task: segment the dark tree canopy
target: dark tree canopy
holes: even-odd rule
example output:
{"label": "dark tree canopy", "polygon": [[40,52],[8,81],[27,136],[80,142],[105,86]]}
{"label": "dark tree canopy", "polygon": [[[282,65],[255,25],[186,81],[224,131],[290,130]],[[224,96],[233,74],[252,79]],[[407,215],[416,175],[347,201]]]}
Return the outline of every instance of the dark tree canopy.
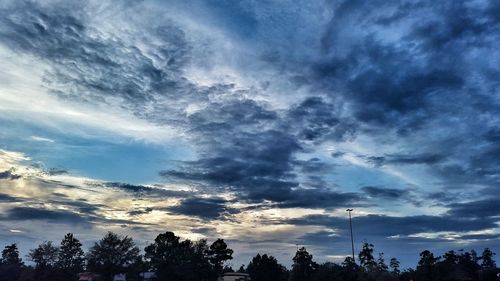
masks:
{"label": "dark tree canopy", "polygon": [[420,259],[418,263],[418,266],[421,267],[427,267],[432,266],[439,260],[439,256],[438,258],[435,258],[433,253],[427,250],[424,250],[424,251],[420,253]]}
{"label": "dark tree canopy", "polygon": [[47,269],[52,268],[57,264],[58,260],[59,249],[51,243],[53,241],[48,241],[41,244],[35,249],[30,250],[29,256],[34,263],[37,269]]}
{"label": "dark tree canopy", "polygon": [[209,248],[210,260],[215,269],[218,274],[222,273],[224,268],[224,262],[225,262],[232,259],[233,250],[229,248],[223,239],[218,239],[212,243]]}
{"label": "dark tree canopy", "polygon": [[4,250],[2,250],[2,257],[1,262],[2,264],[15,265],[20,265],[22,264],[22,260],[19,256],[19,251],[16,244],[15,243],[10,245],[5,246]]}
{"label": "dark tree canopy", "polygon": [[293,262],[291,274],[291,281],[301,281],[310,280],[313,274],[318,267],[317,263],[313,261],[313,256],[307,252],[306,247],[302,247],[298,249],[293,259]]}
{"label": "dark tree canopy", "polygon": [[[85,257],[80,241],[70,233],[66,234],[57,248],[51,241],[42,243],[30,251],[28,256],[33,263],[24,266],[16,244],[7,245],[3,250],[0,262],[0,281],[77,281],[79,272],[92,272],[100,275],[99,281],[112,281],[115,274],[126,273],[126,281],[142,281],[140,273],[148,271],[156,272],[155,281],[215,281],[221,274],[234,271],[231,264],[225,262],[232,258],[233,251],[221,238],[209,245],[205,239],[194,242],[188,239],[183,240],[172,232],[160,233],[153,242],[145,247],[145,256],[141,256],[131,237],[108,232],[103,238],[92,246]],[[428,250],[422,251],[416,268],[400,269],[400,262],[395,258],[391,258],[388,267],[382,252],[375,253],[373,244],[363,243],[359,256],[361,265],[356,264],[350,255],[340,264],[327,261],[321,264],[317,264],[310,253],[302,246],[295,254],[291,271],[280,264],[276,258],[267,254],[257,254],[246,266],[240,265],[238,272],[249,274],[252,281],[436,281],[498,281],[497,275],[500,271],[497,267],[494,259],[495,253],[489,248],[484,249],[480,256],[473,250],[451,250],[437,257]]]}
{"label": "dark tree canopy", "polygon": [[283,265],[279,264],[277,260],[273,256],[269,256],[266,254],[261,255],[257,254],[248,265],[246,269],[250,276],[253,281],[286,281],[288,277],[287,270]]}
{"label": "dark tree canopy", "polygon": [[7,245],[2,251],[2,257],[0,265],[0,281],[10,281],[17,280],[22,273],[23,264],[22,260],[19,256],[19,251],[16,244]]}
{"label": "dark tree canopy", "polygon": [[380,271],[384,272],[388,271],[388,267],[385,262],[384,253],[379,253],[379,256],[377,260],[377,269]]}
{"label": "dark tree canopy", "polygon": [[69,280],[75,279],[78,273],[83,272],[85,261],[85,257],[82,245],[78,239],[74,237],[73,233],[67,233],[64,237],[59,248],[58,267],[62,269]]}
{"label": "dark tree canopy", "polygon": [[480,259],[482,260],[481,267],[485,269],[489,269],[496,268],[496,264],[494,260],[493,261],[493,257],[495,254],[488,248],[484,249],[484,250]]}
{"label": "dark tree canopy", "polygon": [[400,270],[400,262],[395,258],[391,258],[390,263],[391,272],[395,275],[399,275],[401,271]]}
{"label": "dark tree canopy", "polygon": [[196,281],[211,277],[215,280],[216,275],[208,259],[208,248],[206,240],[201,240],[195,243],[189,240],[182,241],[172,232],[166,232],[157,236],[154,242],[145,248],[145,258],[151,269],[156,272],[158,280],[183,280]]}
{"label": "dark tree canopy", "polygon": [[120,236],[109,231],[100,241],[95,243],[94,246],[89,249],[89,253],[87,254],[88,268],[89,270],[100,274],[107,280],[111,280],[115,274],[127,272],[129,267],[139,259],[139,250],[131,238],[126,236]]}
{"label": "dark tree canopy", "polygon": [[373,255],[374,249],[373,251],[374,246],[373,244],[365,243],[363,243],[362,249],[358,256],[359,257],[360,265],[363,267],[367,270],[372,271],[376,269],[377,268],[377,264]]}

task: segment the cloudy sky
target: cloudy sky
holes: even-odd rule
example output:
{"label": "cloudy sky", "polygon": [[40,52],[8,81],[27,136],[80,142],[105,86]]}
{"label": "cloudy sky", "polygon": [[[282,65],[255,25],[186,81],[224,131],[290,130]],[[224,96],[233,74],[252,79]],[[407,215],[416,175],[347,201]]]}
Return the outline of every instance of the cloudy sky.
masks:
{"label": "cloudy sky", "polygon": [[449,249],[482,250],[487,246],[500,253],[500,205],[497,197],[500,179],[500,4],[495,0],[458,1],[402,0],[234,1],[230,0],[154,1],[8,1],[0,1],[0,244],[17,242],[24,252],[45,240],[59,241],[66,232],[72,232],[88,246],[109,230],[132,236],[141,247],[161,232],[170,231],[189,239],[224,237],[235,251],[235,268],[259,252],[275,255],[281,263],[289,265],[298,244],[306,247],[318,261],[339,261],[350,254],[349,222],[345,208],[353,208],[354,245],[358,251],[363,240],[375,244],[375,250],[400,259],[405,267],[415,265],[420,251],[430,249],[438,255]]}

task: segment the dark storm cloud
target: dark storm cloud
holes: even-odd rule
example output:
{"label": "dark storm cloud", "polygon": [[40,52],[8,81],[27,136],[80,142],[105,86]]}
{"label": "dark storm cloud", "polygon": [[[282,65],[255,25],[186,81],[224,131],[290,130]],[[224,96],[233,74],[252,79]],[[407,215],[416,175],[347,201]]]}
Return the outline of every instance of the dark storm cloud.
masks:
{"label": "dark storm cloud", "polygon": [[[320,231],[316,232],[310,233],[304,235],[298,239],[297,244],[302,245],[313,245],[322,246],[326,249],[329,245],[329,244],[333,243],[346,242],[344,241],[344,237],[339,236],[331,232],[325,231]],[[324,251],[327,253],[330,251]]]}
{"label": "dark storm cloud", "polygon": [[[319,176],[309,177],[307,182],[302,183],[297,177],[302,164],[295,159],[295,154],[309,148],[308,143],[319,143],[326,140],[342,141],[354,135],[356,127],[352,121],[339,115],[340,109],[332,102],[320,97],[308,97],[283,113],[270,110],[265,103],[258,103],[250,99],[226,99],[221,102],[209,101],[206,97],[230,93],[238,94],[233,85],[216,84],[208,88],[199,87],[182,77],[184,67],[189,61],[191,47],[185,37],[184,31],[170,23],[152,27],[147,33],[162,41],[154,49],[152,54],[148,54],[120,39],[110,40],[94,27],[89,27],[86,17],[75,12],[69,7],[59,8],[34,4],[17,6],[4,10],[4,28],[0,29],[0,35],[5,44],[17,50],[33,54],[51,63],[55,71],[45,76],[49,87],[62,96],[92,102],[107,102],[108,97],[120,97],[125,103],[124,108],[131,110],[138,116],[154,122],[169,122],[187,129],[198,143],[200,159],[184,163],[175,169],[163,171],[161,175],[174,179],[214,185],[241,191],[248,200],[257,201],[267,200],[284,202],[288,205],[313,205],[308,202],[299,202],[302,194],[291,189],[308,184],[315,186],[324,185]],[[315,189],[310,189],[305,197],[325,205],[337,205],[335,197],[344,203],[346,195],[319,190],[319,196],[312,196]],[[203,100],[202,108],[186,117],[184,110],[191,104],[196,104]],[[121,185],[120,188],[146,192],[144,188]],[[331,203],[327,204],[321,198],[324,194]],[[61,89],[54,86],[63,84],[65,88]],[[158,62],[153,64],[151,56]],[[252,94],[244,91],[239,94]]]}
{"label": "dark storm cloud", "polygon": [[[485,5],[463,2],[407,1],[372,1],[368,3],[361,1],[334,1],[334,15],[323,37],[324,59],[313,68],[317,83],[337,94],[339,92],[352,103],[355,115],[359,121],[382,125],[405,132],[416,130],[436,115],[451,113],[453,108],[436,111],[437,102],[445,102],[447,98],[454,98],[455,102],[475,106],[480,99],[485,98],[480,94],[473,94],[471,88],[476,81],[468,74],[476,70],[468,66],[469,60],[474,60],[473,52],[486,50],[494,46],[491,35],[499,31],[498,18],[492,16],[491,11],[497,5],[492,1]],[[480,72],[482,81],[490,85],[497,83]],[[499,107],[491,103],[485,110],[492,110]]]}
{"label": "dark storm cloud", "polygon": [[208,237],[212,236],[213,237],[217,236],[217,229],[214,227],[200,227],[198,228],[194,228],[190,230],[194,233],[199,233],[204,235]]}
{"label": "dark storm cloud", "polygon": [[424,195],[425,199],[434,201],[441,205],[448,203],[454,202],[458,198],[463,197],[463,195],[449,192],[439,191],[437,192],[432,192],[428,194]]}
{"label": "dark storm cloud", "polygon": [[[93,212],[98,210],[89,205],[91,209],[81,208],[77,209],[82,213],[78,213],[73,211],[58,209],[50,209],[34,207],[14,207],[6,211],[4,215],[0,217],[1,220],[14,221],[44,221],[50,223],[58,223],[74,225],[82,225],[88,227],[99,224],[131,225],[151,225],[146,223],[138,222],[132,220],[116,219],[111,219],[105,218]],[[73,207],[77,207],[78,203],[66,205]]]}
{"label": "dark storm cloud", "polygon": [[6,171],[0,172],[0,180],[4,179],[7,180],[16,180],[21,178],[23,176],[18,175],[14,173],[10,170],[8,170]]}
{"label": "dark storm cloud", "polygon": [[279,206],[293,208],[293,207],[314,208],[329,208],[353,206],[362,206],[364,197],[356,193],[338,192],[316,188],[314,189],[299,189],[290,191],[287,196],[283,196]]}
{"label": "dark storm cloud", "polygon": [[494,127],[484,134],[485,141],[486,140],[493,143],[499,143],[500,141],[500,128],[498,127]]}
{"label": "dark storm cloud", "polygon": [[146,209],[141,209],[133,210],[128,212],[129,215],[134,216],[145,214],[151,213],[154,210],[151,208],[144,208]]}
{"label": "dark storm cloud", "polygon": [[480,185],[493,190],[500,184],[500,163],[498,160],[500,156],[500,143],[491,140],[495,138],[494,132],[490,130],[482,137],[476,139],[475,142],[482,144],[480,146],[475,148],[475,152],[462,162],[446,163],[435,166],[434,172],[444,179],[444,184],[452,188],[460,188],[469,187],[475,185]]}
{"label": "dark storm cloud", "polygon": [[98,211],[105,207],[104,205],[95,203],[89,203],[84,200],[80,199],[81,200],[76,200],[68,199],[62,196],[58,195],[55,196],[59,198],[60,199],[51,199],[46,202],[51,203],[59,206],[63,206],[68,207],[86,216],[96,215]]}
{"label": "dark storm cloud", "polygon": [[88,223],[88,220],[84,217],[76,213],[70,211],[62,210],[50,210],[41,208],[23,207],[15,207],[6,211],[5,216],[4,214],[3,219],[10,220],[19,220],[23,221],[28,220],[39,220],[53,222],[59,222],[73,224]]}
{"label": "dark storm cloud", "polygon": [[[200,160],[183,162],[178,169],[163,171],[159,174],[165,177],[205,183],[238,191],[242,199],[257,202],[267,200],[280,203],[284,206],[318,207],[343,205],[359,197],[355,195],[329,191],[315,186],[322,181],[320,177],[308,179],[311,186],[302,186],[308,182],[303,182],[298,179],[299,172],[322,174],[320,170],[312,172],[312,169],[325,169],[329,166],[318,160],[298,161],[295,157],[296,153],[304,151],[308,146],[308,142],[329,139],[342,140],[354,131],[343,118],[337,117],[337,111],[335,107],[319,98],[310,98],[295,106],[284,114],[279,115],[268,110],[264,106],[248,100],[231,101],[223,105],[212,104],[209,108],[195,113],[189,118],[196,133],[201,133],[201,141],[205,147]],[[314,187],[307,190],[295,189],[298,187]]]}
{"label": "dark storm cloud", "polygon": [[[45,80],[48,87],[61,97],[92,102],[106,102],[109,97],[121,97],[126,104],[125,108],[140,116],[148,117],[150,119],[161,119],[155,113],[158,104],[166,106],[159,98],[176,96],[182,92],[186,95],[194,92],[182,77],[180,68],[188,59],[187,55],[189,47],[184,39],[183,31],[167,22],[163,25],[155,26],[150,33],[154,34],[160,41],[157,47],[149,54],[144,53],[136,47],[123,40],[117,38],[111,39],[104,33],[89,26],[85,16],[78,12],[82,3],[71,2],[57,6],[43,5],[23,1],[21,5],[9,5],[1,11],[2,16],[0,32],[1,42],[17,51],[32,54],[46,61],[54,66],[52,72],[46,73]],[[150,56],[163,62],[161,67],[156,66]],[[143,111],[146,105],[150,106],[150,112]],[[171,107],[173,113],[175,107]]]}
{"label": "dark storm cloud", "polygon": [[372,197],[378,197],[388,199],[399,199],[405,197],[407,197],[409,194],[408,190],[397,189],[381,187],[371,186],[365,186],[367,187],[362,187],[361,190],[365,192],[368,195]]}
{"label": "dark storm cloud", "polygon": [[114,188],[118,189],[138,195],[144,195],[156,197],[173,197],[177,198],[182,197],[180,198],[192,196],[192,192],[174,190],[170,190],[159,187],[151,186],[139,185],[135,185],[126,183],[114,182],[106,182],[102,183],[98,182],[90,182],[86,184],[94,186],[100,186],[110,188]]}
{"label": "dark storm cloud", "polygon": [[325,138],[332,140],[342,140],[353,135],[356,129],[355,123],[348,120],[343,120],[337,115],[339,110],[333,103],[329,103],[319,97],[310,97],[299,104],[291,108],[288,113],[287,124],[293,127],[297,130],[297,137],[302,140],[313,141]]}
{"label": "dark storm cloud", "polygon": [[[303,74],[307,83],[331,96],[341,96],[350,106],[358,122],[364,124],[363,131],[376,137],[378,141],[387,142],[386,132],[398,132],[398,137],[406,152],[394,154],[382,154],[362,157],[377,167],[388,165],[421,165],[428,168],[438,179],[438,185],[447,189],[481,188],[493,194],[500,181],[498,134],[499,111],[498,94],[500,67],[489,62],[498,56],[496,44],[499,40],[500,22],[494,11],[499,11],[496,1],[471,2],[399,1],[332,1],[334,14],[324,33],[322,41],[323,51],[317,63],[312,63],[308,74]],[[470,118],[484,115],[484,119]]]}
{"label": "dark storm cloud", "polygon": [[[90,18],[74,7],[85,4],[43,5],[29,2],[19,5],[4,5],[0,36],[2,43],[19,52],[31,54],[54,66],[45,77],[46,86],[62,96],[93,102],[106,102],[110,97],[123,99],[123,108],[151,121],[173,124],[187,130],[197,145],[198,160],[182,162],[176,167],[160,172],[165,178],[237,191],[242,200],[253,202],[271,201],[287,207],[336,207],[363,201],[362,195],[332,190],[322,176],[333,168],[318,160],[300,161],[295,157],[326,141],[339,142],[355,138],[361,123],[397,129],[400,133],[421,130],[424,123],[436,117],[458,113],[438,104],[451,99],[460,105],[481,106],[482,111],[489,112],[494,103],[479,103],[467,63],[471,59],[467,55],[477,47],[490,48],[488,36],[498,27],[497,18],[491,12],[495,4],[480,6],[422,1],[411,3],[396,1],[373,1],[368,4],[357,1],[333,1],[334,15],[323,31],[321,62],[309,62],[296,69],[287,68],[294,63],[282,62],[281,52],[275,60],[265,60],[267,67],[280,69],[313,88],[315,92],[299,99],[288,108],[277,111],[264,102],[257,102],[250,98],[255,90],[240,90],[230,84],[214,84],[209,87],[201,87],[183,77],[185,67],[191,62],[194,46],[182,28],[169,19],[150,26],[142,33],[159,41],[147,52],[135,46],[131,33],[111,39],[104,31],[91,24]],[[453,151],[438,152],[422,149],[421,153],[382,154],[365,158],[377,166],[419,164],[436,166],[436,173],[465,183],[478,176],[488,176],[490,184],[497,179],[497,147],[493,143],[463,163],[446,163]],[[224,16],[220,23],[242,21],[245,32],[258,30],[256,10],[244,5],[223,3],[206,6],[217,14],[228,9],[243,17]],[[105,183],[106,187],[120,188],[131,192],[190,198],[189,194],[118,183]],[[404,191],[372,189],[363,190],[372,197],[405,198]],[[495,140],[496,131],[482,128],[485,141]],[[184,114],[188,105],[201,105],[194,113]],[[397,31],[393,42],[379,35]],[[416,17],[429,11],[431,16],[415,23]],[[340,100],[347,102],[351,111],[345,111]],[[352,30],[346,38],[346,27]],[[487,79],[485,85],[492,85],[491,79]],[[228,95],[223,98],[209,99],[223,95]]]}
{"label": "dark storm cloud", "polygon": [[[349,206],[375,207],[380,199],[419,204],[410,190],[389,188],[364,182],[360,193],[345,191],[342,180],[336,182],[335,165],[325,163],[316,156],[323,144],[334,145],[361,136],[375,143],[367,155],[356,155],[378,167],[389,165],[416,168],[427,167],[433,177],[427,181],[446,190],[424,195],[428,201],[449,208],[448,212],[440,216],[402,216],[397,217],[374,215],[354,218],[355,231],[371,239],[402,235],[393,241],[437,243],[445,240],[440,237],[435,239],[407,237],[420,232],[458,232],[477,231],[497,228],[499,211],[493,199],[476,200],[450,195],[450,188],[473,187],[490,195],[496,195],[500,181],[500,131],[497,126],[500,109],[498,94],[500,73],[497,48],[500,31],[500,5],[495,1],[385,1],[333,0],[326,3],[321,12],[333,15],[325,27],[319,20],[306,23],[278,9],[262,9],[264,4],[228,1],[200,3],[203,9],[186,9],[182,16],[196,15],[187,21],[215,31],[225,39],[222,45],[233,45],[229,59],[210,33],[206,42],[186,26],[166,17],[155,18],[138,8],[124,29],[115,15],[104,19],[111,27],[95,21],[86,2],[61,2],[43,5],[33,2],[2,4],[0,10],[0,43],[20,54],[31,56],[47,65],[42,85],[60,98],[116,106],[147,121],[175,127],[182,131],[196,154],[194,160],[177,162],[159,173],[169,181],[187,183],[213,194],[219,191],[231,191],[240,201],[266,207],[342,208]],[[93,184],[105,188],[121,190],[140,196],[180,198],[180,204],[165,211],[206,219],[225,219],[225,214],[236,212],[228,207],[229,202],[219,198],[202,198],[189,192],[165,190],[160,187],[109,182]],[[108,220],[98,217],[96,207],[83,202],[67,202],[61,199],[52,203],[61,204],[81,213],[20,207],[7,211],[6,218],[57,221],[85,220],[102,223],[134,224],[125,220]],[[203,87],[187,75],[186,69],[210,70],[227,67],[244,78],[248,75],[262,84],[243,89],[245,84],[216,83]],[[309,216],[286,222],[298,225],[313,225],[338,229],[342,238],[348,234],[348,220],[325,216]],[[303,240],[337,239],[328,232],[305,236]],[[135,216],[152,212],[150,208],[130,210],[128,215]],[[462,239],[497,239],[493,236],[463,235]],[[18,176],[7,171],[0,173],[0,179],[13,179]],[[391,151],[376,151],[378,144],[392,147]],[[239,63],[212,62],[212,56]],[[196,59],[209,62],[202,68],[192,62]],[[315,20],[319,14],[310,13],[306,16]],[[0,196],[0,201],[10,202],[11,198]],[[200,234],[214,231],[210,229],[199,229]],[[331,155],[338,158],[345,152],[336,152]],[[272,89],[264,93],[259,92],[261,88]]]}
{"label": "dark storm cloud", "polygon": [[[418,216],[396,217],[379,215],[369,215],[360,217],[353,217],[353,223],[355,231],[364,237],[371,237],[375,239],[379,239],[387,237],[400,235],[403,236],[420,233],[449,232],[459,232],[476,231],[497,228],[496,219],[492,218],[463,218],[451,216],[428,216],[424,215]],[[301,218],[289,220],[290,223],[301,225],[318,225],[338,229],[340,235],[347,235],[349,230],[349,220],[347,219],[322,215],[312,215]]]}
{"label": "dark storm cloud", "polygon": [[415,155],[410,154],[406,155],[394,155],[374,156],[366,157],[367,160],[375,166],[379,167],[387,164],[400,165],[423,164],[430,165],[442,162],[446,158],[442,155],[436,154],[413,154]]}
{"label": "dark storm cloud", "polygon": [[500,240],[500,234],[473,234],[469,235],[465,235],[461,236],[461,238],[471,240],[491,240],[495,239],[496,240]]}
{"label": "dark storm cloud", "polygon": [[487,218],[496,217],[500,216],[500,206],[498,198],[493,198],[475,201],[464,203],[453,203],[446,206],[451,209],[448,211],[449,215],[457,217]]}
{"label": "dark storm cloud", "polygon": [[[318,143],[328,140],[341,141],[354,135],[356,127],[352,121],[340,116],[340,109],[332,102],[320,97],[308,97],[283,113],[270,110],[265,103],[258,103],[250,99],[227,99],[222,102],[211,102],[205,97],[237,92],[232,85],[217,84],[207,88],[201,88],[183,78],[183,67],[189,62],[191,47],[185,37],[184,31],[169,21],[162,25],[151,27],[148,33],[161,41],[148,55],[122,39],[110,40],[101,32],[89,26],[85,16],[73,11],[70,6],[56,7],[27,4],[5,8],[0,36],[5,44],[19,51],[31,53],[52,64],[54,71],[46,75],[47,86],[64,97],[92,102],[106,102],[109,97],[120,97],[125,103],[124,107],[133,111],[136,115],[154,122],[170,122],[187,129],[198,143],[200,159],[183,163],[176,168],[160,173],[168,178],[218,186],[240,191],[247,200],[256,201],[268,200],[281,202],[288,206],[313,206],[315,201],[322,206],[343,204],[352,196],[336,192],[329,192],[317,187],[324,185],[320,176],[310,176],[302,183],[298,174],[306,172],[308,163],[296,161],[295,154],[309,148],[309,143]],[[183,111],[188,105],[203,101],[203,108],[186,117]],[[122,185],[116,187],[139,192],[150,192],[148,188]],[[296,187],[312,187],[308,192],[294,191]],[[52,85],[65,85],[62,90]],[[150,57],[154,57],[157,62],[153,63]],[[311,202],[300,202],[302,198]]]}
{"label": "dark storm cloud", "polygon": [[292,167],[293,153],[301,149],[299,143],[292,137],[280,131],[272,130],[257,132],[239,132],[235,135],[225,135],[232,132],[217,129],[218,124],[214,124],[210,131],[214,134],[221,134],[217,139],[226,137],[227,143],[213,148],[220,150],[210,152],[213,156],[190,162],[185,162],[182,170],[165,171],[161,175],[198,181],[205,181],[217,185],[239,188],[243,188],[247,186],[258,188],[283,187],[291,187],[299,185],[293,181]]}
{"label": "dark storm cloud", "polygon": [[178,214],[197,217],[208,220],[216,219],[231,211],[232,208],[226,207],[226,200],[219,198],[189,198],[181,201],[179,205],[167,208],[167,210],[172,212]]}
{"label": "dark storm cloud", "polygon": [[4,203],[8,203],[22,201],[22,199],[20,198],[15,197],[5,194],[0,194],[0,202]]}

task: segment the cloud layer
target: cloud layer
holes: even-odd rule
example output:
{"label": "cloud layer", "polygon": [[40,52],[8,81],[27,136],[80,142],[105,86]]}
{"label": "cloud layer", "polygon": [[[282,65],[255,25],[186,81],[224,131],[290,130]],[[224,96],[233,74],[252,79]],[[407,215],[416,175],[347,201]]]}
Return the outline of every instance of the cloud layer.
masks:
{"label": "cloud layer", "polygon": [[[136,233],[139,239],[148,240],[154,231],[175,230],[188,237],[224,236],[238,246],[243,256],[255,254],[249,244],[258,244],[280,256],[291,253],[298,242],[321,252],[320,258],[349,254],[345,207],[355,207],[356,236],[381,246],[386,254],[401,256],[401,245],[409,245],[413,256],[425,248],[499,247],[496,195],[500,180],[499,53],[496,46],[500,39],[500,5],[493,0],[437,3],[433,1],[295,1],[288,3],[200,1],[189,3],[178,1],[109,2],[95,1],[6,1],[0,5],[0,55],[6,66],[0,68],[1,113],[0,156],[0,195],[2,231],[17,228],[19,221],[32,220],[37,228],[28,232],[51,233],[43,222],[67,228],[79,227],[90,241],[107,226]],[[409,265],[415,260],[405,257],[403,261]]]}

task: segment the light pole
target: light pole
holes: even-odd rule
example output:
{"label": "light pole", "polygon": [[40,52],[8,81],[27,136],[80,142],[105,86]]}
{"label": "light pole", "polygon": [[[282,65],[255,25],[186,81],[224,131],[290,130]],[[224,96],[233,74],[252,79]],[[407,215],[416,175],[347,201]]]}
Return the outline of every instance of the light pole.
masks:
{"label": "light pole", "polygon": [[354,248],[353,235],[352,228],[352,224],[351,211],[352,213],[353,209],[347,209],[345,210],[349,213],[350,229],[351,238],[352,252],[352,257],[354,264],[355,262]]}

